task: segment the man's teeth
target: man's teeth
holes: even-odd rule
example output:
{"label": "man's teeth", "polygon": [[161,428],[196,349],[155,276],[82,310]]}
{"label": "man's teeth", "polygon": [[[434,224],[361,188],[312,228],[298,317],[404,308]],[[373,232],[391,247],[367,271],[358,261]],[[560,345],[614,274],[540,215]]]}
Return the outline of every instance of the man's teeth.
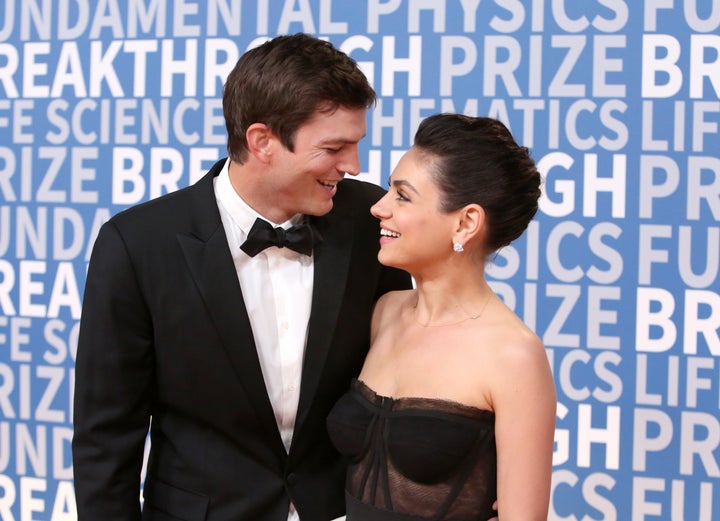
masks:
{"label": "man's teeth", "polygon": [[383,236],[392,237],[398,238],[396,237],[400,237],[400,234],[396,232],[387,229],[381,228],[380,232],[382,237]]}
{"label": "man's teeth", "polygon": [[319,181],[321,182],[319,183],[326,187],[330,188],[334,188],[336,185],[336,183],[328,182]]}

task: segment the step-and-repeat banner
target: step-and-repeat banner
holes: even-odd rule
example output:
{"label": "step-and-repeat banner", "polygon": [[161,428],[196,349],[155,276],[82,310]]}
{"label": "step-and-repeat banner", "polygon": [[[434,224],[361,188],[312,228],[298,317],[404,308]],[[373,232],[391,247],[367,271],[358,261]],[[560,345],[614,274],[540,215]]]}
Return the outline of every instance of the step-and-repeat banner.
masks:
{"label": "step-and-repeat banner", "polygon": [[99,225],[121,209],[193,183],[226,149],[220,96],[224,79],[241,54],[274,34],[305,32],[327,38],[359,62],[380,96],[360,151],[364,178],[383,185],[423,117],[441,111],[493,116],[505,122],[519,141],[530,148],[546,180],[540,212],[524,237],[498,254],[487,271],[495,290],[544,340],[558,386],[558,409],[550,520],[720,520],[720,0],[0,0],[0,517],[3,521],[76,520],[70,451],[74,364],[85,272]]}

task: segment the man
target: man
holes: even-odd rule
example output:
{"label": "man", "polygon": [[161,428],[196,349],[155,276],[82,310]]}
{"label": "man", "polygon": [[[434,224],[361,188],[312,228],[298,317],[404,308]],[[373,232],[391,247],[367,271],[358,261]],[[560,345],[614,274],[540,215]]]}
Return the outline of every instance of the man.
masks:
{"label": "man", "polygon": [[[359,172],[358,143],[364,135],[366,111],[376,96],[354,61],[324,41],[300,34],[276,38],[242,56],[226,82],[223,99],[228,136],[229,159],[220,161],[197,184],[120,213],[103,226],[95,244],[87,276],[76,368],[75,427],[73,458],[79,521],[170,520],[245,521],[330,520],[344,513],[344,464],[329,442],[325,426],[326,414],[361,366],[369,341],[369,320],[374,301],[386,291],[410,287],[409,275],[377,264],[379,228],[368,209],[383,193],[378,186],[342,178]],[[150,427],[151,445],[141,514],[139,484],[145,439]]]}

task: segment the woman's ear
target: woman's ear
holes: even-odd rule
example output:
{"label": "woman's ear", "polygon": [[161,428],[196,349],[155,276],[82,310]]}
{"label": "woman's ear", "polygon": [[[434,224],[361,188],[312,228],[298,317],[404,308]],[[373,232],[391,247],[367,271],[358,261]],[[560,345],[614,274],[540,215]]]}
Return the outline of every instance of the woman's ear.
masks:
{"label": "woman's ear", "polygon": [[268,163],[270,161],[272,153],[271,148],[271,143],[274,136],[268,126],[262,123],[253,123],[246,131],[246,137],[249,153],[258,160],[264,163]]}
{"label": "woman's ear", "polygon": [[477,204],[469,204],[458,211],[458,216],[457,227],[453,239],[454,242],[465,244],[477,237],[481,237],[483,233],[485,224],[485,213],[483,208]]}

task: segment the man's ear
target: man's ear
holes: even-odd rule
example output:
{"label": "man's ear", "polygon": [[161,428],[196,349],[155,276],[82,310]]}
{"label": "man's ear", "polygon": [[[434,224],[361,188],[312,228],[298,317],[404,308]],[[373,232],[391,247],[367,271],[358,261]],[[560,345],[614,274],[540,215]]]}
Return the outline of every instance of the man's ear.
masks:
{"label": "man's ear", "polygon": [[262,163],[268,163],[272,155],[272,149],[271,145],[274,135],[271,131],[268,126],[263,123],[252,123],[246,131],[246,137],[249,153]]}

